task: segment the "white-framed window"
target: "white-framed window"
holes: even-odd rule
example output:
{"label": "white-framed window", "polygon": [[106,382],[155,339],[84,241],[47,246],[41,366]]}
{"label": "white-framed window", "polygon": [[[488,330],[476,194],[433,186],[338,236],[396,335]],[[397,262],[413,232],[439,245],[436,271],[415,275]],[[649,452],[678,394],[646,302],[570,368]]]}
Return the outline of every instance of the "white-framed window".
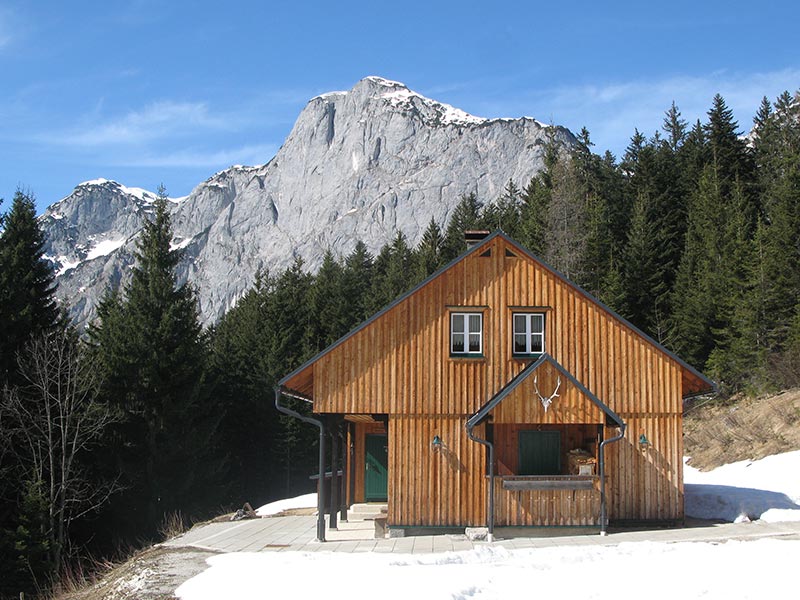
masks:
{"label": "white-framed window", "polygon": [[451,355],[481,355],[483,351],[483,337],[482,333],[483,317],[483,313],[451,312],[450,341],[450,351]]}
{"label": "white-framed window", "polygon": [[544,329],[545,317],[544,313],[513,313],[513,355],[537,355],[542,354],[545,350],[545,333]]}

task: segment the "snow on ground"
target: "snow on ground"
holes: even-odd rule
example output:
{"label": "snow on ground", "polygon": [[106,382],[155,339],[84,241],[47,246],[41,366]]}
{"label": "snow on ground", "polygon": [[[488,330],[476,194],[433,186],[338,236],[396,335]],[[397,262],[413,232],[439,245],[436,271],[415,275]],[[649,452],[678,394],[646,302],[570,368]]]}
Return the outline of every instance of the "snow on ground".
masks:
{"label": "snow on ground", "polygon": [[800,521],[800,454],[800,450],[767,457],[757,461],[742,461],[725,465],[708,472],[702,472],[688,465],[684,465],[685,494],[685,511],[688,516],[706,519],[716,519],[733,522],[759,519],[770,522],[783,521]]}
{"label": "snow on ground", "polygon": [[315,508],[317,505],[317,493],[312,493],[293,498],[276,501],[259,507],[255,512],[261,517],[274,515],[286,510],[301,508]]}
{"label": "snow on ground", "polygon": [[[556,546],[540,549],[510,550],[498,545],[482,545],[470,551],[423,555],[313,552],[247,553],[219,554],[208,559],[209,569],[180,585],[175,594],[183,600],[208,600],[222,598],[249,600],[290,597],[294,600],[326,598],[371,599],[502,599],[563,596],[598,600],[699,598],[712,599],[784,598],[796,585],[796,559],[800,554],[800,540],[763,539],[754,541],[675,543],[627,542],[609,546]],[[733,521],[741,515],[768,520],[797,520],[800,515],[800,450],[755,461],[735,463],[704,473],[685,465],[687,515]],[[316,494],[270,503],[258,509],[260,515],[276,514],[284,509],[316,506]]]}
{"label": "snow on ground", "polygon": [[239,600],[289,598],[294,600],[327,598],[370,599],[477,599],[550,598],[555,597],[609,599],[742,598],[782,598],[796,587],[795,572],[800,541],[766,540],[746,542],[733,541],[722,544],[700,543],[624,543],[614,546],[553,547],[544,549],[508,550],[499,546],[481,546],[473,550],[421,556],[369,553],[255,553],[221,554],[208,559],[211,568],[181,585],[175,595],[184,600],[207,600],[225,598]]}

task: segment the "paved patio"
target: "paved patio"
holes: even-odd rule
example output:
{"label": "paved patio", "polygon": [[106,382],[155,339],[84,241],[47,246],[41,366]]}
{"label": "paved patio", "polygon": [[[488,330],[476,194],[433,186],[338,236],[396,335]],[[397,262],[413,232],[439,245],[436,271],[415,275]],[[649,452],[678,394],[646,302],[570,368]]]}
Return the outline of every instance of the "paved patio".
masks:
{"label": "paved patio", "polygon": [[[162,545],[169,547],[191,547],[220,552],[272,552],[276,551],[331,552],[386,552],[412,554],[425,554],[469,550],[488,542],[471,542],[463,535],[454,534],[424,535],[385,539],[369,539],[374,530],[373,524],[341,523],[339,530],[329,530],[326,536],[329,541],[321,543],[315,541],[316,516],[278,516],[233,522],[204,523]],[[734,539],[743,540],[770,537],[783,537],[800,539],[800,522],[772,523],[753,522],[749,523],[704,524],[682,528],[663,529],[611,530],[608,536],[599,536],[596,529],[578,530],[574,529],[542,528],[497,530],[494,544],[511,549],[544,547],[562,545],[614,545],[625,542],[647,541],[660,542],[718,542]]]}

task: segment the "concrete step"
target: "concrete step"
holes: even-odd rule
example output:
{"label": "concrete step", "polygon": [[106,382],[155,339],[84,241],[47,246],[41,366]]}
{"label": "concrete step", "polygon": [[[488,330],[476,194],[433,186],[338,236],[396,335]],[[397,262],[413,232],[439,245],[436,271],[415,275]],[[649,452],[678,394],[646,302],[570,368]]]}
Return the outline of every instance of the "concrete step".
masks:
{"label": "concrete step", "polygon": [[388,505],[385,503],[358,503],[352,505],[349,510],[349,512],[357,516],[366,515],[385,515],[388,511]]}

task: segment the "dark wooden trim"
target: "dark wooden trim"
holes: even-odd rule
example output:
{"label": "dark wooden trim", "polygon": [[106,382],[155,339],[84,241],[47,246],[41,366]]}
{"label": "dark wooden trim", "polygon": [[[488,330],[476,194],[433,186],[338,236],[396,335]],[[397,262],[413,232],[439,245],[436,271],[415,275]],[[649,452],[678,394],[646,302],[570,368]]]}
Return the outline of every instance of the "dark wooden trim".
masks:
{"label": "dark wooden trim", "polygon": [[594,489],[594,482],[600,479],[596,476],[574,477],[564,477],[553,476],[549,477],[536,477],[524,478],[520,477],[510,478],[502,477],[502,489],[511,491],[534,490],[587,490]]}

